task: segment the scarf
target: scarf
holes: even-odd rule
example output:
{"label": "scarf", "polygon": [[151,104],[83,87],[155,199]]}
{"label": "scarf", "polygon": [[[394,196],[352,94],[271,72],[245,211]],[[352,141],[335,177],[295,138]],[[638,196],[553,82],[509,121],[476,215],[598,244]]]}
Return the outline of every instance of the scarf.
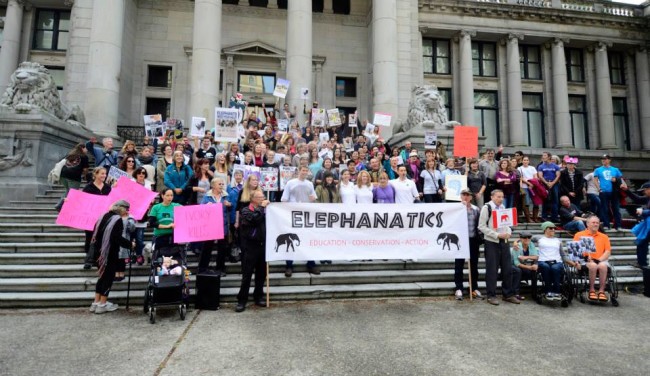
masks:
{"label": "scarf", "polygon": [[121,219],[120,215],[114,214],[108,221],[105,227],[102,239],[100,250],[100,255],[98,259],[99,270],[98,271],[98,275],[100,278],[102,277],[108,262],[108,255],[110,247],[110,241],[111,233],[117,221]]}

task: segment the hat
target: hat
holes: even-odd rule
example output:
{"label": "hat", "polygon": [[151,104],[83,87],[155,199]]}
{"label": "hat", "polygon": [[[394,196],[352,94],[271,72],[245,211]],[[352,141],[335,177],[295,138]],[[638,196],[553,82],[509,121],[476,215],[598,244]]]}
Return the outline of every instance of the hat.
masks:
{"label": "hat", "polygon": [[471,190],[467,189],[463,189],[460,193],[462,194],[460,195],[465,194],[471,195],[473,194]]}
{"label": "hat", "polygon": [[645,183],[641,186],[640,190],[641,188],[641,190],[650,189],[650,181],[649,181]]}
{"label": "hat", "polygon": [[417,152],[411,152],[409,155],[409,157],[418,157],[418,156]]}
{"label": "hat", "polygon": [[601,159],[611,159],[611,156],[608,154],[604,154]]}
{"label": "hat", "polygon": [[113,206],[117,206],[122,207],[126,209],[129,209],[130,207],[130,203],[125,200],[119,200],[113,204]]}
{"label": "hat", "polygon": [[564,162],[571,164],[577,164],[579,160],[577,157],[573,157],[565,156],[564,158]]}
{"label": "hat", "polygon": [[556,228],[556,227],[555,223],[548,221],[547,221],[543,223],[542,222],[541,227],[542,231],[544,231],[549,228]]}
{"label": "hat", "polygon": [[522,231],[519,236],[521,238],[532,238],[532,233],[531,233],[527,231]]}

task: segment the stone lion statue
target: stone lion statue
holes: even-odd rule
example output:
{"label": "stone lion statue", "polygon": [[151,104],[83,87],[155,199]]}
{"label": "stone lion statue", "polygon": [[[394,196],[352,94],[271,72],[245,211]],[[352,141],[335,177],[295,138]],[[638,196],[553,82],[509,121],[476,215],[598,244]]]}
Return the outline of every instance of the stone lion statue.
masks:
{"label": "stone lion statue", "polygon": [[428,129],[445,129],[458,123],[449,121],[446,109],[444,105],[444,101],[436,86],[432,85],[417,85],[413,87],[408,110],[408,115],[406,123],[402,127],[401,131],[406,131],[418,127],[422,127]]}
{"label": "stone lion statue", "polygon": [[82,125],[85,123],[85,116],[79,106],[74,106],[68,108],[62,104],[55,82],[46,68],[39,63],[31,62],[22,62],[11,76],[9,86],[0,101],[0,105],[18,113],[28,113],[36,109],[49,113],[62,120],[73,124]]}

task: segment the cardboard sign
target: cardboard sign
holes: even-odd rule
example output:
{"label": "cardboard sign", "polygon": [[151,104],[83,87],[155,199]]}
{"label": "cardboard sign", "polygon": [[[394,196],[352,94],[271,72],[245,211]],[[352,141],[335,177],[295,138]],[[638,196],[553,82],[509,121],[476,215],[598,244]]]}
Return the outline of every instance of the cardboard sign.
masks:
{"label": "cardboard sign", "polygon": [[237,109],[227,108],[217,108],[215,110],[215,141],[230,142],[238,142],[238,120],[239,112]]}
{"label": "cardboard sign", "polygon": [[342,124],[340,113],[337,107],[333,109],[331,109],[327,110],[328,124],[330,126],[338,126]]}
{"label": "cardboard sign", "polygon": [[126,200],[130,205],[129,213],[135,220],[139,220],[143,219],[147,212],[151,203],[157,195],[157,193],[150,190],[126,177],[121,177],[113,188],[108,196],[109,202],[113,203],[119,200]]}
{"label": "cardboard sign", "polygon": [[68,193],[66,200],[56,220],[56,224],[67,227],[89,231],[93,231],[96,223],[99,218],[106,213],[110,205],[108,196],[95,195],[72,189]]}
{"label": "cardboard sign", "polygon": [[478,157],[478,128],[473,126],[454,126],[454,151],[453,155],[456,157]]}
{"label": "cardboard sign", "polygon": [[130,178],[129,174],[126,172],[114,166],[111,166],[108,172],[108,177],[116,181],[120,179],[122,177]]}
{"label": "cardboard sign", "polygon": [[425,131],[424,138],[424,148],[427,149],[436,149],[437,139],[437,132],[435,131]]}
{"label": "cardboard sign", "polygon": [[461,191],[467,188],[467,175],[447,175],[445,178],[445,185],[446,189],[445,196],[445,200],[450,201],[461,201]]}
{"label": "cardboard sign", "polygon": [[329,133],[327,132],[322,132],[324,133],[319,133],[319,140],[321,144],[325,143],[326,142],[330,139]]}
{"label": "cardboard sign", "polygon": [[202,137],[205,135],[206,127],[206,118],[198,117],[192,117],[192,119],[190,131],[190,136],[195,137]]}
{"label": "cardboard sign", "polygon": [[143,118],[144,119],[145,135],[151,137],[155,137],[162,138],[165,134],[166,126],[167,125],[163,123],[161,114],[155,114],[151,115],[144,115]]}
{"label": "cardboard sign", "polygon": [[348,117],[349,119],[348,126],[351,127],[357,127],[357,112],[355,111],[355,112],[351,114],[350,113]]}
{"label": "cardboard sign", "polygon": [[390,126],[391,124],[392,115],[387,113],[383,113],[377,112],[374,115],[373,123],[376,125],[383,126]]}
{"label": "cardboard sign", "polygon": [[290,81],[285,79],[279,78],[278,77],[274,90],[273,95],[277,97],[284,98],[286,97],[290,83]]}
{"label": "cardboard sign", "polygon": [[174,243],[181,243],[223,239],[224,235],[223,210],[221,202],[215,204],[195,205],[174,207]]}
{"label": "cardboard sign", "polygon": [[297,167],[291,166],[281,166],[279,167],[280,177],[280,190],[284,190],[285,187],[288,181],[296,177],[297,177]]}
{"label": "cardboard sign", "polygon": [[289,119],[279,119],[277,123],[278,125],[278,130],[286,132],[288,129],[289,123]]}
{"label": "cardboard sign", "polygon": [[326,125],[327,118],[327,114],[325,109],[317,108],[312,108],[312,112],[311,123],[312,126],[321,127],[325,127]]}
{"label": "cardboard sign", "polygon": [[319,157],[322,159],[327,158],[325,157],[332,159],[333,155],[333,152],[329,149],[321,149],[318,153]]}
{"label": "cardboard sign", "polygon": [[492,215],[492,220],[494,228],[503,228],[508,227],[517,226],[517,213],[516,208],[509,208],[507,209],[503,209],[493,210]]}
{"label": "cardboard sign", "polygon": [[263,191],[278,191],[279,185],[279,172],[278,168],[272,167],[260,167],[261,179],[260,184]]}
{"label": "cardboard sign", "polygon": [[261,175],[260,168],[255,166],[243,165],[233,165],[233,170],[231,182],[231,186],[235,184],[234,176],[234,172],[238,170],[242,171],[243,177],[244,184],[249,175],[253,174],[257,176],[260,180],[261,182]]}

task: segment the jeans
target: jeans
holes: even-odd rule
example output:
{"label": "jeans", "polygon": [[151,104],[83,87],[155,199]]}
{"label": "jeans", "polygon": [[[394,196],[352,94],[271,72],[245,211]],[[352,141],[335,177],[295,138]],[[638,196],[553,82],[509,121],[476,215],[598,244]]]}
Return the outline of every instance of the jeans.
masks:
{"label": "jeans", "polygon": [[603,222],[603,226],[606,228],[610,228],[610,218],[609,213],[610,205],[611,203],[611,209],[614,215],[614,228],[621,228],[621,217],[618,198],[614,194],[613,192],[601,192],[600,195],[601,204],[600,211],[600,218]]}
{"label": "jeans", "polygon": [[547,215],[548,210],[550,207],[551,215],[550,220],[554,222],[558,222],[558,213],[559,199],[558,195],[559,191],[559,187],[556,183],[548,192],[548,197],[544,202],[542,206],[542,218],[548,218]]}
{"label": "jeans", "polygon": [[536,294],[537,279],[536,272],[518,267],[513,265],[512,270],[512,287],[515,295],[520,295],[520,284],[522,280],[530,280],[530,284],[532,291],[533,296],[537,295]]}
{"label": "jeans", "polygon": [[510,193],[512,194],[504,194],[504,199],[503,204],[505,208],[513,208],[514,202],[514,193]]}
{"label": "jeans", "polygon": [[573,221],[566,223],[563,227],[565,230],[574,232],[578,231],[582,231],[586,229],[586,227],[583,221],[579,220],[573,220]]}
{"label": "jeans", "polygon": [[208,270],[211,259],[213,249],[217,249],[217,259],[216,270],[221,271],[225,271],[225,262],[227,254],[229,249],[228,244],[226,239],[221,239],[216,242],[212,241],[205,241],[198,244],[202,244],[202,248],[199,259],[198,268],[198,272],[200,273]]}
{"label": "jeans", "polygon": [[649,235],[637,245],[637,261],[638,263],[641,267],[648,266],[648,247],[650,239],[650,235]]}
{"label": "jeans", "polygon": [[563,262],[550,263],[545,261],[539,261],[538,266],[542,276],[545,286],[545,293],[560,293],[560,288],[561,278],[563,271]]}
{"label": "jeans", "polygon": [[145,228],[142,228],[136,227],[135,233],[134,238],[135,236],[136,245],[135,252],[136,256],[142,256],[144,247],[144,236]]}
{"label": "jeans", "polygon": [[79,189],[80,187],[81,182],[80,181],[70,180],[66,178],[61,177],[60,180],[61,184],[65,187],[65,191],[63,195],[60,200],[55,207],[58,211],[62,208],[64,201],[70,189]]}
{"label": "jeans", "polygon": [[[308,269],[313,268],[317,265],[316,264],[315,261],[308,261],[306,265]],[[286,267],[289,268],[293,268],[293,262],[292,260],[288,260],[287,262],[286,260]],[[242,249],[243,251],[243,246]]]}
{"label": "jeans", "polygon": [[442,197],[438,194],[423,194],[423,201],[426,203],[441,203],[443,202]]}
{"label": "jeans", "polygon": [[513,295],[512,286],[511,268],[512,262],[509,244],[506,241],[502,240],[498,243],[485,240],[485,247],[486,273],[485,277],[486,281],[486,292],[488,297],[496,297],[496,290],[499,268],[501,269],[502,279],[502,292],[504,299]]}
{"label": "jeans", "polygon": [[601,201],[599,195],[597,195],[592,193],[588,193],[587,195],[590,207],[590,210],[593,214],[600,215],[600,211]]}
{"label": "jeans", "polygon": [[[470,236],[469,240],[470,252],[470,266],[471,286],[473,291],[478,290],[478,270],[477,266],[479,257],[479,241],[478,237],[471,238]],[[455,270],[454,279],[456,290],[463,290],[463,274],[465,263],[465,259],[455,259]]]}

